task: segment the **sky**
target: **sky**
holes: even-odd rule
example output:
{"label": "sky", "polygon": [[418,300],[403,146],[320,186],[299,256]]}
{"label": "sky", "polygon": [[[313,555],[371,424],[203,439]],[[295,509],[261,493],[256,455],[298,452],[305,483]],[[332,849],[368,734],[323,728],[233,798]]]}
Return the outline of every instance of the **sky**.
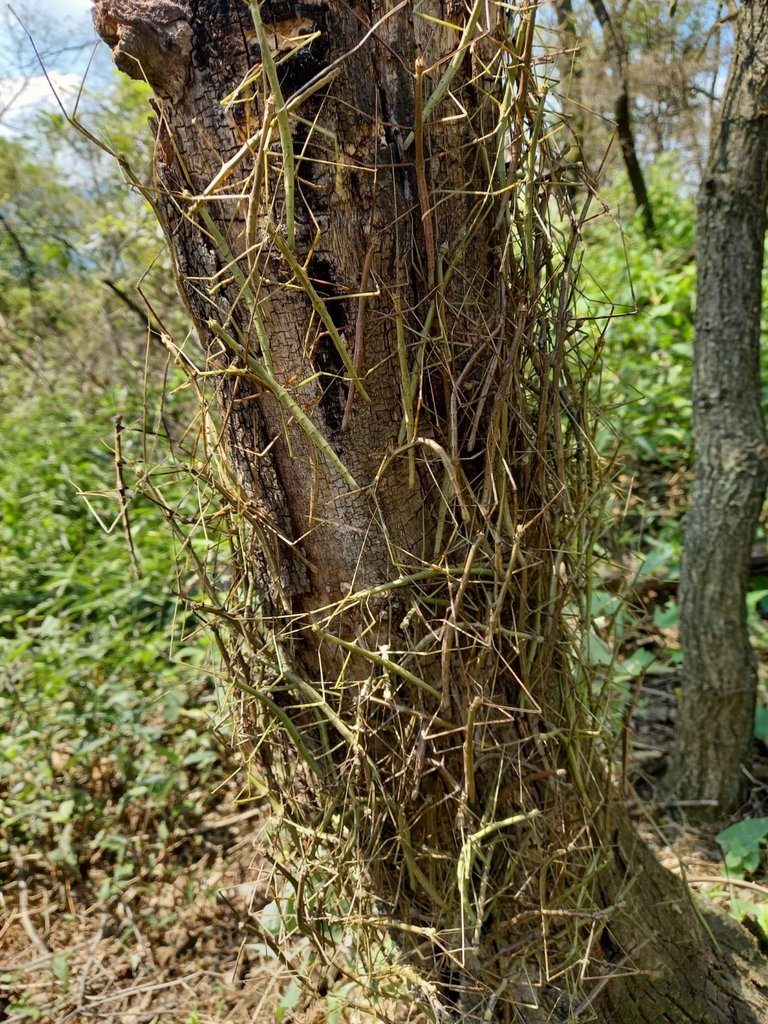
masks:
{"label": "sky", "polygon": [[[0,5],[0,134],[12,137],[23,132],[31,117],[40,110],[59,110],[53,88],[67,110],[71,110],[80,88],[97,39],[91,21],[91,0],[16,0],[11,5],[33,39],[48,74],[47,80],[25,31],[6,4]],[[107,48],[99,43],[94,64],[88,74],[88,82],[97,87],[109,77],[111,62]]]}

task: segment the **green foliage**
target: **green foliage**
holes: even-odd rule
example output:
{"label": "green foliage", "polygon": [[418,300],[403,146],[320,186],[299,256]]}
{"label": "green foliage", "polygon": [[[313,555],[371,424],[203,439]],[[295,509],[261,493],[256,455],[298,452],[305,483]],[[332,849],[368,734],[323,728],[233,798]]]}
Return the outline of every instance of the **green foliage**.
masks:
{"label": "green foliage", "polygon": [[[717,840],[724,852],[726,869],[731,877],[744,878],[745,875],[757,872],[764,860],[764,855],[768,838],[768,818],[762,817],[737,822],[718,834]],[[730,911],[736,919],[745,924],[759,938],[762,948],[768,943],[768,903],[754,899],[736,898],[732,896],[730,902]]]}
{"label": "green foliage", "polygon": [[[47,395],[34,395],[11,406],[7,395],[0,419],[0,563],[4,584],[0,600],[0,841],[0,859],[7,859],[10,844],[44,853],[49,863],[69,873],[99,861],[111,865],[114,883],[121,884],[134,875],[142,844],[162,845],[180,818],[201,815],[210,799],[209,792],[221,776],[218,747],[209,729],[211,680],[205,668],[206,648],[173,593],[177,590],[169,534],[156,507],[137,497],[130,502],[130,523],[142,577],[136,580],[123,533],[116,522],[115,473],[111,442],[113,401],[84,409]],[[115,528],[105,534],[77,491],[104,493],[90,499]]]}
{"label": "green foliage", "polygon": [[[613,528],[605,538],[605,554],[631,568],[635,579],[652,576],[662,580],[679,578],[684,518],[694,459],[692,453],[691,378],[695,296],[695,206],[688,184],[672,155],[657,161],[647,175],[658,232],[656,239],[645,239],[640,217],[621,218],[621,226],[607,218],[598,218],[588,233],[588,313],[601,323],[607,317],[603,351],[603,371],[597,398],[605,425],[597,439],[606,457],[616,454],[622,470],[613,507]],[[768,602],[768,579],[754,579],[748,601],[750,628],[758,651],[768,650],[768,631],[764,617]],[[652,609],[653,626],[663,635],[678,627],[678,613],[674,597]],[[602,192],[610,209],[620,211],[630,203],[625,185]],[[619,660],[623,672],[634,674],[632,646]],[[768,408],[768,372],[764,372],[763,393]],[[680,660],[680,651],[668,651],[664,660]],[[768,309],[768,284],[763,305]],[[625,637],[617,632],[614,638],[621,643]]]}
{"label": "green foliage", "polygon": [[615,459],[614,496],[605,519],[600,554],[626,577],[622,589],[601,596],[600,581],[595,588],[597,624],[614,658],[612,677],[619,686],[648,670],[655,661],[679,661],[679,651],[663,649],[678,620],[675,599],[648,609],[646,617],[637,604],[627,608],[624,592],[652,593],[655,581],[674,580],[679,576],[684,508],[691,461],[691,376],[695,283],[695,210],[673,160],[659,161],[647,176],[658,232],[657,239],[647,240],[640,217],[618,218],[631,199],[620,183],[604,197],[617,219],[601,216],[588,228],[584,312],[603,328],[602,373],[594,395],[602,419],[596,443],[606,459]]}
{"label": "green foliage", "polygon": [[768,950],[768,910],[768,903],[750,899],[736,898],[732,897],[730,901],[730,909],[735,918],[748,926],[750,931],[757,935],[760,941],[761,951],[765,954]]}
{"label": "green foliage", "polygon": [[718,834],[717,839],[724,851],[726,867],[731,874],[742,877],[748,873],[754,873],[759,868],[765,843],[768,838],[768,817],[743,820],[734,824]]}
{"label": "green foliage", "polygon": [[[695,287],[695,217],[692,199],[684,194],[682,181],[671,163],[659,162],[648,177],[660,243],[645,238],[637,216],[623,224],[624,232],[609,218],[599,220],[588,237],[589,249],[588,271],[594,282],[590,290],[592,315],[609,318],[603,352],[604,360],[600,399],[606,422],[626,446],[632,468],[684,468],[688,462],[691,438],[690,385]],[[611,434],[603,432],[604,445],[612,445]],[[620,194],[614,198],[620,209]]]}
{"label": "green foliage", "polygon": [[[102,389],[113,385],[116,372],[122,383],[128,383],[126,371],[138,372],[143,367],[147,333],[143,299],[135,289],[139,281],[156,314],[171,330],[186,322],[180,315],[173,277],[156,218],[141,195],[127,187],[112,159],[74,132],[60,113],[41,115],[35,126],[34,140],[26,143],[0,138],[0,360],[23,368],[60,393],[64,377],[72,387],[86,382]],[[133,163],[148,176],[151,136],[146,124],[146,88],[120,79],[106,96],[90,100],[89,126],[110,145],[131,153]],[[105,130],[107,123],[120,126],[117,132]],[[161,272],[143,277],[149,266]]]}
{"label": "green foliage", "polygon": [[755,738],[765,745],[768,745],[768,708],[764,706],[758,705],[755,712],[755,727],[754,732]]}
{"label": "green foliage", "polygon": [[[160,385],[167,370],[162,347],[147,348],[146,317],[135,285],[151,264],[161,271],[142,285],[157,315],[171,328],[182,318],[155,217],[141,197],[127,188],[114,163],[74,133],[59,114],[44,115],[36,125],[34,146],[0,138],[0,346],[4,368],[0,388],[0,818],[0,861],[13,870],[19,851],[63,877],[84,876],[107,897],[149,872],[162,851],[218,801],[216,790],[228,771],[228,761],[210,726],[217,711],[209,648],[178,594],[173,537],[158,506],[141,497],[129,464],[152,462],[154,445],[166,445],[159,459],[169,461],[158,486],[168,503],[184,505],[188,497],[176,478],[163,435],[179,421],[183,396],[168,401],[145,437],[142,401],[154,402],[144,383],[145,367]],[[107,122],[119,126],[106,140],[142,168],[150,153],[144,89],[121,78],[106,96],[90,100],[89,125],[98,133]],[[129,522],[139,579],[126,542],[116,490],[113,417],[122,414]]]}

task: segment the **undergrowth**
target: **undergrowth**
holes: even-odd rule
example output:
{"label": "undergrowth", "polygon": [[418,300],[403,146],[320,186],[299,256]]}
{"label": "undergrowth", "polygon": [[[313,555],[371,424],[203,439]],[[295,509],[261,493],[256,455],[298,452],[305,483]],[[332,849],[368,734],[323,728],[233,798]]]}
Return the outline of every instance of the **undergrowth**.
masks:
{"label": "undergrowth", "polygon": [[[120,520],[116,493],[112,415],[127,404],[126,395],[89,396],[83,408],[62,396],[36,393],[18,401],[5,393],[0,421],[0,568],[4,584],[0,600],[0,861],[14,872],[20,851],[34,856],[58,876],[70,880],[99,868],[107,896],[148,867],[179,828],[187,827],[218,802],[217,788],[226,776],[226,756],[211,727],[215,714],[208,645],[179,599],[172,544],[159,509],[127,490],[133,559]],[[127,452],[138,443],[138,422],[127,419],[122,443]]]}

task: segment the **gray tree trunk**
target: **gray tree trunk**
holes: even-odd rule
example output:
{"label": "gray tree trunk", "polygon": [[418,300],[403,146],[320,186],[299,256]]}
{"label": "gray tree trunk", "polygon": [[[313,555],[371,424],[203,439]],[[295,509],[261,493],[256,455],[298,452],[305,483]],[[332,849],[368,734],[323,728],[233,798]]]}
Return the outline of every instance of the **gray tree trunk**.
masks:
{"label": "gray tree trunk", "polygon": [[670,776],[671,787],[680,798],[715,801],[712,817],[735,811],[743,803],[749,784],[743,770],[751,764],[757,670],[748,635],[746,612],[750,553],[768,479],[768,451],[762,410],[759,366],[763,261],[768,193],[768,2],[747,0],[741,4],[731,69],[698,202],[698,275],[693,377],[694,431],[696,466],[690,511],[686,519],[680,594],[680,623],[684,671],[675,750]]}
{"label": "gray tree trunk", "polygon": [[655,864],[614,802],[589,711],[590,694],[571,655],[581,553],[589,549],[590,455],[579,398],[586,390],[571,310],[576,235],[562,213],[549,220],[558,196],[534,68],[534,6],[499,14],[486,4],[396,3],[263,3],[256,21],[242,0],[98,0],[94,20],[121,68],[150,82],[157,96],[156,205],[175,258],[179,283],[207,355],[206,377],[182,360],[197,388],[215,380],[217,439],[208,432],[201,472],[207,474],[223,445],[230,465],[215,482],[238,529],[233,538],[242,585],[220,616],[233,680],[248,697],[244,719],[295,848],[285,873],[292,881],[296,920],[319,947],[341,923],[358,928],[358,955],[398,942],[384,981],[399,977],[399,998],[428,1005],[438,1019],[537,1022],[563,1020],[758,1024],[768,1010],[755,951],[738,929],[715,944],[679,883]]}

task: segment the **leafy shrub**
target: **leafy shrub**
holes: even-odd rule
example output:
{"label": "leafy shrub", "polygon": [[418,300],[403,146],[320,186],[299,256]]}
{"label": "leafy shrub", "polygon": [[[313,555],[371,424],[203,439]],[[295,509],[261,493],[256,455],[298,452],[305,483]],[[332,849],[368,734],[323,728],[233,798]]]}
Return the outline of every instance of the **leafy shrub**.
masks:
{"label": "leafy shrub", "polygon": [[[588,237],[589,249],[588,272],[594,282],[589,289],[591,314],[607,321],[599,399],[606,419],[620,439],[634,469],[644,464],[668,467],[687,466],[691,435],[690,387],[695,289],[695,209],[673,163],[661,160],[653,167],[649,181],[654,214],[658,227],[657,239],[646,240],[639,217],[623,220],[621,231],[610,217],[598,220]],[[621,208],[621,192],[605,197],[610,206]]]}
{"label": "leafy shrub", "polygon": [[84,411],[74,402],[37,394],[12,404],[7,393],[0,411],[0,633],[0,859],[6,859],[11,844],[43,853],[48,863],[70,874],[98,861],[111,866],[116,880],[131,876],[140,846],[162,844],[178,819],[202,814],[222,773],[220,751],[209,726],[213,711],[206,647],[173,594],[177,590],[169,534],[157,508],[137,497],[130,502],[130,522],[142,578],[136,579],[121,529],[105,533],[78,492],[103,492],[88,499],[111,521],[118,511],[111,437],[113,402],[103,401]]}

